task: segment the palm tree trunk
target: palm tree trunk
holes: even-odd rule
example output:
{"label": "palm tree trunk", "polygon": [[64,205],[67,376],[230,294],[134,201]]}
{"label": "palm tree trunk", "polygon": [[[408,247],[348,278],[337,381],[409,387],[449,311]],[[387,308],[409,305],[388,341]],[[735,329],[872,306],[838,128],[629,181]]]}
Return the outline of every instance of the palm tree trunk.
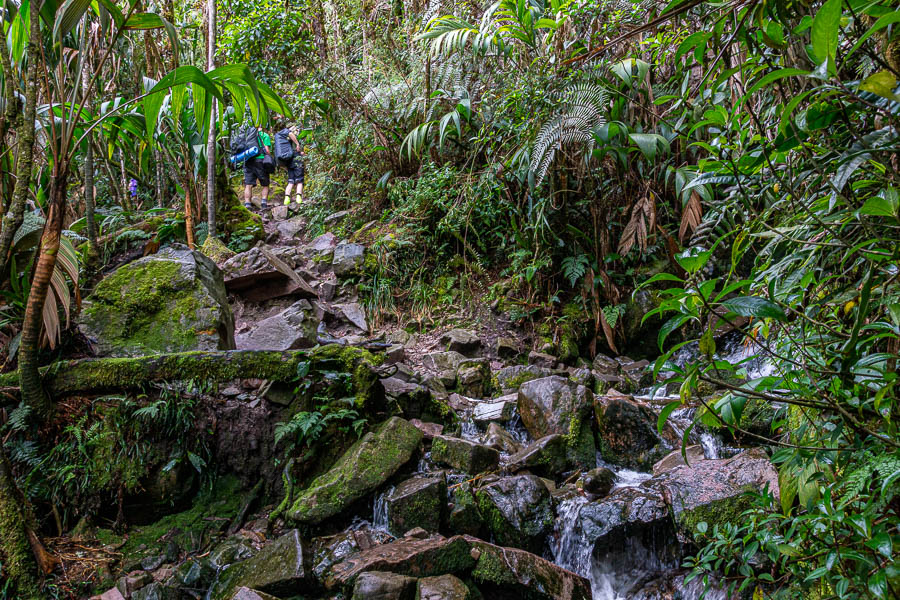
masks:
{"label": "palm tree trunk", "polygon": [[[216,237],[216,112],[217,106],[216,99],[212,98],[209,120],[209,129],[207,143],[207,209],[208,237]],[[207,69],[212,70],[215,66],[216,26],[216,0],[207,0],[208,28]]]}
{"label": "palm tree trunk", "polygon": [[29,541],[29,534],[23,509],[24,501],[16,484],[8,458],[0,443],[0,553],[2,553],[4,575],[8,576],[15,586],[15,597],[29,600],[42,598],[38,566]]}
{"label": "palm tree trunk", "polygon": [[37,93],[37,79],[38,45],[41,41],[39,25],[39,2],[31,2],[30,7],[30,26],[29,39],[26,54],[28,62],[25,79],[25,102],[23,120],[17,132],[18,150],[16,165],[16,182],[10,204],[0,226],[0,283],[6,279],[7,269],[7,260],[14,236],[23,221],[27,194],[30,186],[32,173]]}
{"label": "palm tree trunk", "polygon": [[32,284],[27,301],[21,336],[19,355],[19,376],[22,399],[44,422],[52,415],[53,408],[52,403],[43,388],[38,368],[38,354],[42,323],[42,317],[51,278],[56,264],[65,210],[69,164],[63,160],[54,164],[50,186],[50,201],[47,219],[41,238],[37,263],[34,269]]}

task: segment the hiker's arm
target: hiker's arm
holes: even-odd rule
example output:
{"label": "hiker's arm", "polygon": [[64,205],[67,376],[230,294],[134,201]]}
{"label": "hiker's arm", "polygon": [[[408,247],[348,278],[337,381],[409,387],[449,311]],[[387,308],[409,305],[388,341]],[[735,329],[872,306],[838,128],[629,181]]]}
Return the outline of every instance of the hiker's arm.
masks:
{"label": "hiker's arm", "polygon": [[295,149],[298,154],[301,153],[301,147],[298,139],[294,133],[290,132],[288,137],[293,144]]}

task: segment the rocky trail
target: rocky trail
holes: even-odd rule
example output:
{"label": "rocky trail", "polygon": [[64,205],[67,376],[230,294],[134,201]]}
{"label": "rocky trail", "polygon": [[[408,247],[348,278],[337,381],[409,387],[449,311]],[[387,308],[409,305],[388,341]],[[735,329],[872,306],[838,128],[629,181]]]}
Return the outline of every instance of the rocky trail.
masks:
{"label": "rocky trail", "polygon": [[[719,525],[734,520],[748,504],[746,490],[778,490],[777,475],[765,453],[710,430],[684,432],[696,407],[679,409],[661,433],[656,430],[659,411],[671,398],[663,390],[651,398],[652,371],[648,362],[600,355],[592,362],[566,366],[550,353],[530,349],[528,340],[498,315],[488,321],[412,334],[398,327],[375,331],[357,292],[369,256],[365,246],[328,233],[308,240],[303,221],[277,206],[264,216],[267,240],[242,254],[208,257],[176,245],[122,267],[98,284],[79,324],[101,357],[203,350],[289,351],[317,346],[361,349],[372,354],[378,376],[363,405],[350,403],[365,421],[362,437],[331,429],[322,449],[288,461],[274,441],[275,426],[300,411],[324,411],[314,400],[300,400],[295,384],[239,378],[212,394],[213,454],[220,471],[238,475],[242,485],[143,529],[138,525],[123,541],[104,547],[118,557],[106,567],[118,583],[100,598],[246,600],[320,598],[444,600],[526,598],[545,600],[700,598],[701,582],[685,583],[684,557],[693,551],[698,522]],[[299,380],[304,385],[332,388],[336,374],[309,374]],[[705,598],[726,598],[725,593],[714,589]]]}

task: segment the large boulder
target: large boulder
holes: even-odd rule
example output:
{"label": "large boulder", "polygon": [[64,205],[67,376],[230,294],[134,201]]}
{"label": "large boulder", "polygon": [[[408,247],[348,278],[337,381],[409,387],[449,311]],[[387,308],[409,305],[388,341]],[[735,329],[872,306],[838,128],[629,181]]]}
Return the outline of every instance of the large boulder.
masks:
{"label": "large boulder", "polygon": [[474,474],[496,469],[499,463],[500,455],[496,449],[460,438],[439,435],[434,437],[432,441],[432,460],[437,463],[446,465],[467,473]]}
{"label": "large boulder", "polygon": [[305,567],[306,550],[297,530],[292,530],[264,548],[250,559],[230,565],[223,570],[209,591],[208,600],[230,600],[232,596],[239,588],[244,587],[275,595],[289,595],[300,586],[309,585],[311,576]]}
{"label": "large boulder", "polygon": [[486,431],[482,439],[482,443],[487,446],[494,448],[502,453],[513,454],[519,451],[522,448],[512,435],[495,422],[491,422],[488,426]]}
{"label": "large boulder", "polygon": [[526,382],[518,390],[518,408],[523,424],[534,439],[556,434],[564,436],[567,443],[567,457],[573,465],[582,468],[592,468],[596,462],[594,438],[591,426],[591,417],[593,402],[593,393],[584,386],[574,384],[564,377],[558,376],[551,376]]}
{"label": "large boulder", "polygon": [[447,502],[447,490],[445,473],[441,472],[434,476],[417,476],[405,481],[392,490],[386,497],[389,530],[396,536],[400,536],[412,529],[419,527],[429,532],[439,532]]}
{"label": "large boulder", "polygon": [[315,316],[315,312],[309,301],[301,299],[281,312],[258,323],[248,333],[236,335],[236,347],[243,350],[276,350],[280,351],[313,347],[317,342],[317,331],[319,322]]}
{"label": "large boulder", "polygon": [[627,396],[611,395],[599,398],[595,411],[597,419],[601,456],[609,463],[633,469],[649,471],[656,462],[666,456],[679,440],[669,426],[664,431],[671,440],[660,435],[657,430],[657,415],[646,405],[638,402]]}
{"label": "large boulder", "polygon": [[476,495],[480,512],[487,527],[498,544],[520,548],[539,553],[547,535],[552,531],[555,517],[551,504],[550,493],[543,481],[534,475],[518,475],[502,478],[483,486],[477,490]]}
{"label": "large boulder", "polygon": [[209,258],[182,245],[176,244],[162,249],[159,253],[139,259],[121,267],[101,281],[84,304],[78,322],[80,330],[94,344],[99,356],[120,357],[199,350],[226,350],[235,348],[233,315],[229,306],[221,271]]}
{"label": "large boulder", "polygon": [[512,471],[526,469],[555,479],[566,470],[568,463],[566,456],[567,445],[564,437],[558,434],[554,434],[537,440],[509,457],[508,462],[508,468]]}
{"label": "large boulder", "polygon": [[363,266],[365,257],[365,246],[353,243],[340,243],[335,246],[333,251],[332,266],[333,271],[338,275],[348,275],[357,272]]}
{"label": "large boulder", "polygon": [[288,512],[289,518],[302,523],[317,523],[341,513],[351,505],[381,485],[412,457],[422,440],[422,432],[407,421],[397,417],[393,417],[365,435],[340,457],[330,470],[313,481],[307,489],[302,492]]}

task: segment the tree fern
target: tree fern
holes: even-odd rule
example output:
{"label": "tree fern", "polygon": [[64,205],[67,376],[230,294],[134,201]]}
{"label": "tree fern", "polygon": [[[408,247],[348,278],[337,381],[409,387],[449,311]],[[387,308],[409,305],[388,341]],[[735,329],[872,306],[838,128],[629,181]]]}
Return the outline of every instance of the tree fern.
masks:
{"label": "tree fern", "polygon": [[544,179],[557,151],[566,145],[576,142],[587,143],[589,152],[593,146],[593,130],[605,123],[604,113],[606,109],[607,97],[605,90],[596,84],[581,83],[564,92],[559,99],[559,104],[553,117],[540,128],[531,155],[530,171],[534,174],[536,186]]}

